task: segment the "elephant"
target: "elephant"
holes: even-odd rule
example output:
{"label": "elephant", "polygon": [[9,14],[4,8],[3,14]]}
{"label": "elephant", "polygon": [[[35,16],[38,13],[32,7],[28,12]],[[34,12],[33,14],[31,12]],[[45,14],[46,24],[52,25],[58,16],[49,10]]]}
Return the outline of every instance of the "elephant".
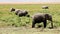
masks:
{"label": "elephant", "polygon": [[48,9],[48,6],[42,6],[42,9]]}
{"label": "elephant", "polygon": [[32,28],[34,28],[36,23],[41,23],[42,22],[44,26],[45,29],[47,25],[47,20],[51,21],[51,28],[53,28],[52,16],[53,15],[51,15],[47,13],[37,13],[33,15],[32,18]]}
{"label": "elephant", "polygon": [[26,10],[20,11],[18,10],[16,13],[19,17],[24,16],[30,17],[28,16],[30,16]]}
{"label": "elephant", "polygon": [[24,10],[12,8],[11,9],[10,11],[12,12],[16,12],[14,13],[20,17],[25,16],[30,17],[30,15],[29,15],[27,10]]}
{"label": "elephant", "polygon": [[11,13],[12,12],[15,11],[15,8],[10,8]]}

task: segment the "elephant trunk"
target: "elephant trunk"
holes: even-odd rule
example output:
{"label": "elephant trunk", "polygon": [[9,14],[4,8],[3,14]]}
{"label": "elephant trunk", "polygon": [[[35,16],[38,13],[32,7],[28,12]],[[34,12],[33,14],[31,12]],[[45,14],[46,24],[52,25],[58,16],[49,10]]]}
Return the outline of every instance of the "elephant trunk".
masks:
{"label": "elephant trunk", "polygon": [[53,28],[53,21],[51,21],[51,28]]}

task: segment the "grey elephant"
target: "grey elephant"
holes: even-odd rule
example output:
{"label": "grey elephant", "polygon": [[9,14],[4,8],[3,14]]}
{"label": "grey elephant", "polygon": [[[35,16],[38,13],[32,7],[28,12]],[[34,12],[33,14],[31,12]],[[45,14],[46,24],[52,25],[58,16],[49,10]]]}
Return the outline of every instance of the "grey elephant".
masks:
{"label": "grey elephant", "polygon": [[48,9],[48,6],[42,6],[42,9]]}
{"label": "grey elephant", "polygon": [[24,10],[17,9],[13,8],[12,7],[10,11],[12,12],[16,12],[14,13],[20,17],[23,16],[25,16],[29,17],[30,15],[29,16],[28,11]]}
{"label": "grey elephant", "polygon": [[52,16],[50,14],[44,13],[38,13],[32,16],[33,21],[32,19],[32,28],[34,28],[36,23],[40,23],[43,22],[44,28],[46,28],[47,22],[47,20],[51,21],[51,27],[53,28]]}

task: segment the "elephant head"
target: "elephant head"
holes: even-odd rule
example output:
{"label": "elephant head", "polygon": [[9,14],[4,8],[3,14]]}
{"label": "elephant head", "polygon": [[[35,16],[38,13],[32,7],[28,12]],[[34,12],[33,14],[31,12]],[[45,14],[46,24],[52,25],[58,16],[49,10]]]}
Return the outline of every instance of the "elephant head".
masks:
{"label": "elephant head", "polygon": [[46,21],[47,20],[51,21],[51,25],[53,29],[53,26],[52,15],[48,14],[45,14]]}

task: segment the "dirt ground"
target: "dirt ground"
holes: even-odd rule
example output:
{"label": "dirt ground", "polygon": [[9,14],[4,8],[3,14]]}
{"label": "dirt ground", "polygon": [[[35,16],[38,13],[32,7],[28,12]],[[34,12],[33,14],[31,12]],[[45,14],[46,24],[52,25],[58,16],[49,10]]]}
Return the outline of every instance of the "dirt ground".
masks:
{"label": "dirt ground", "polygon": [[35,28],[23,27],[6,27],[4,28],[0,28],[0,34],[60,34],[60,27],[51,29],[47,28],[44,29],[40,28]]}

